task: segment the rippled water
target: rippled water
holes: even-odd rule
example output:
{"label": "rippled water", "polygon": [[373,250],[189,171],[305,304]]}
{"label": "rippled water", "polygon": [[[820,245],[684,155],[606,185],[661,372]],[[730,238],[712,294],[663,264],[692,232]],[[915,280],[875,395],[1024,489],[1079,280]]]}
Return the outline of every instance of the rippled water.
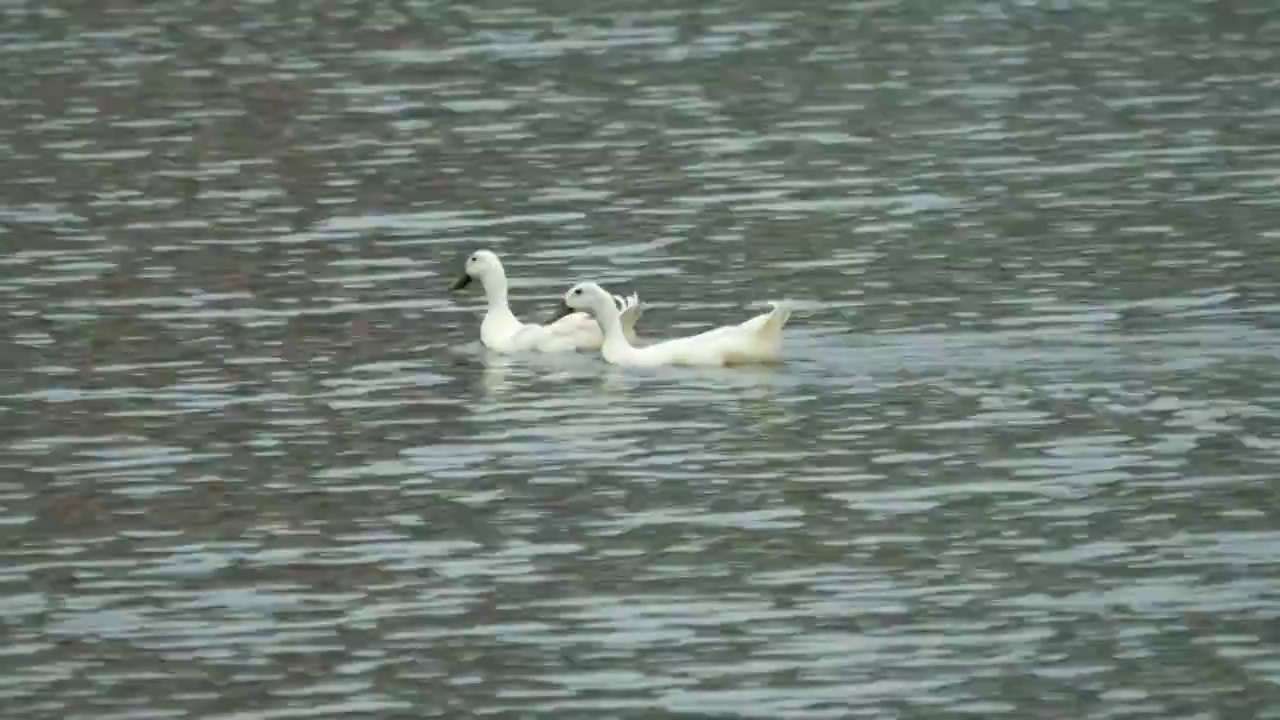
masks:
{"label": "rippled water", "polygon": [[[0,112],[0,299],[4,312],[0,472],[0,706],[20,718],[647,717],[869,717],[1280,718],[1280,422],[1280,252],[1280,27],[1270,2],[1063,2],[661,3],[363,3],[4,3]],[[790,325],[787,365],[778,369],[618,371],[591,357],[491,359],[476,344],[481,298],[445,292],[463,255],[480,246],[503,253],[522,314],[546,313],[569,283],[590,277],[652,303],[639,331],[650,338],[744,317],[762,300],[788,297],[812,304]]]}

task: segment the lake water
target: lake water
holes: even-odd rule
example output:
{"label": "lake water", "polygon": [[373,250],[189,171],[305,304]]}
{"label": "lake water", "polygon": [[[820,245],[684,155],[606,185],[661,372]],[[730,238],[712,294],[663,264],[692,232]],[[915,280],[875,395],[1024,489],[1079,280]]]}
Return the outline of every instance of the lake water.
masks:
{"label": "lake water", "polygon": [[[1280,718],[1280,24],[1271,1],[892,2],[332,2],[1,3],[0,307],[6,332],[0,360],[0,703],[13,718],[73,720],[496,717],[1005,718]],[[621,371],[592,356],[490,358],[477,343],[481,295],[446,292],[465,255],[482,246],[503,254],[521,316],[548,314],[571,283],[589,278],[651,303],[638,331],[650,340],[746,318],[769,299],[797,299],[782,368]]]}

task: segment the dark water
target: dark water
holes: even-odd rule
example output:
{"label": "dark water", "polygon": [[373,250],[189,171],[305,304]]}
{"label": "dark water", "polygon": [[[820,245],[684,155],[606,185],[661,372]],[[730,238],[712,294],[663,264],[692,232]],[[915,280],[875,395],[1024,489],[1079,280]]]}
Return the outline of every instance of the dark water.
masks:
{"label": "dark water", "polygon": [[[1280,299],[1280,21],[1271,2],[939,2],[789,3],[335,2],[4,3],[0,74],[0,305],[5,328],[0,413],[0,704],[10,718],[658,717],[871,718],[1280,718]],[[444,291],[462,256],[480,246],[503,253],[523,315],[547,312],[570,282],[591,278],[652,303],[639,330],[648,338],[746,317],[756,302],[786,297],[811,303],[792,323],[786,367],[755,371],[616,371],[589,357],[492,360],[477,348],[480,297]]]}

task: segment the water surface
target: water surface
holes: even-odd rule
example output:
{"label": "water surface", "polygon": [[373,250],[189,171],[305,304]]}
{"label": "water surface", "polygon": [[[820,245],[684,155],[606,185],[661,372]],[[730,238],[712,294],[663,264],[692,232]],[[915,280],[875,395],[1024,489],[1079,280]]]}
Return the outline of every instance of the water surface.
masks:
{"label": "water surface", "polygon": [[[0,294],[7,340],[0,358],[0,526],[1,702],[14,717],[266,719],[360,717],[1159,718],[1280,717],[1278,505],[1280,154],[1280,29],[1270,3],[1035,2],[687,3],[364,3],[4,4],[0,112]],[[490,358],[476,345],[481,297],[445,291],[465,255],[480,246],[505,256],[519,314],[545,314],[572,282],[590,278],[651,303],[638,331],[657,338],[746,317],[765,299],[800,299],[781,369],[623,371],[591,358]]]}

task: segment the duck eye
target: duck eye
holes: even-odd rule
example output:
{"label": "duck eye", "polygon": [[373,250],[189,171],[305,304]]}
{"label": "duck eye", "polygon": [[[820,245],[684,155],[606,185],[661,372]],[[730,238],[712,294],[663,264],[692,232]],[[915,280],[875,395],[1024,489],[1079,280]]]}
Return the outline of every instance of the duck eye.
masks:
{"label": "duck eye", "polygon": [[478,261],[478,256],[474,255],[469,258],[469,261],[474,263]]}
{"label": "duck eye", "polygon": [[582,293],[582,289],[580,288],[576,288],[578,289],[574,289],[572,294],[575,295],[581,295]]}

